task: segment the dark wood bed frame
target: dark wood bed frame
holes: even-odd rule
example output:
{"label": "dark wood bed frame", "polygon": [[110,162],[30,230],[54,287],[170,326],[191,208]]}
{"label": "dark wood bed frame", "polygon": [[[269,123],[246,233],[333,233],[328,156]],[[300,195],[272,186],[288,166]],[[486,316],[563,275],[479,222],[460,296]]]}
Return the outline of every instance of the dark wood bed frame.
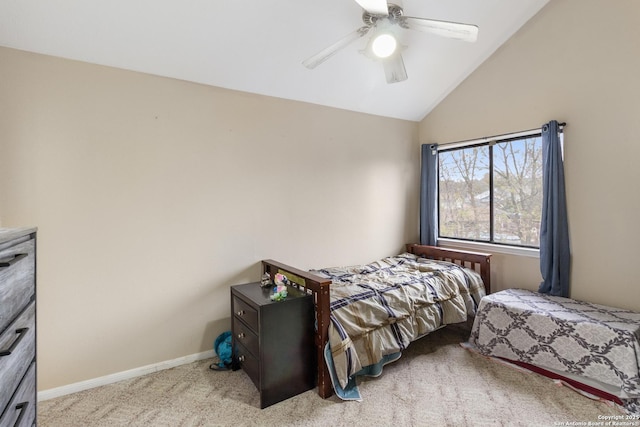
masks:
{"label": "dark wood bed frame", "polygon": [[[270,275],[272,280],[277,273],[283,274],[295,283],[297,287],[313,295],[315,300],[317,329],[315,337],[315,343],[317,355],[317,378],[318,394],[323,398],[329,398],[333,393],[333,389],[327,366],[324,362],[324,347],[328,340],[328,333],[330,310],[330,288],[331,280],[319,276],[309,272],[298,269],[274,260],[262,260],[262,272]],[[484,282],[486,293],[490,294],[490,254],[449,249],[438,247],[413,244],[406,244],[406,251],[430,259],[452,262],[478,271]]]}

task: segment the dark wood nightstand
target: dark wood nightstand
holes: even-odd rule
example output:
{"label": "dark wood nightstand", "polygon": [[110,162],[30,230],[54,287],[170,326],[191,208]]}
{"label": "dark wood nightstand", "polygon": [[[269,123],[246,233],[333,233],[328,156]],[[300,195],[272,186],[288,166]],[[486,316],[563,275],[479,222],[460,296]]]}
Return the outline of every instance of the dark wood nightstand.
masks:
{"label": "dark wood nightstand", "polygon": [[277,302],[270,300],[271,288],[262,288],[259,283],[231,286],[231,299],[234,370],[242,368],[252,380],[260,392],[260,407],[264,408],[313,388],[315,384],[317,364],[314,342],[314,309],[312,296],[289,286],[287,299]]}

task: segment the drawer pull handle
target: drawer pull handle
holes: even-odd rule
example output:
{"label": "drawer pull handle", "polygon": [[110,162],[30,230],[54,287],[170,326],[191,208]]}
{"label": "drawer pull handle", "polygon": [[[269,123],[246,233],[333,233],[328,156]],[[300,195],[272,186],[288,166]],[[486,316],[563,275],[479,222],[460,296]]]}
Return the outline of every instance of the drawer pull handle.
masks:
{"label": "drawer pull handle", "polygon": [[21,421],[27,412],[27,408],[29,404],[29,402],[24,402],[20,403],[15,406],[15,410],[20,412],[14,424],[16,426],[17,426],[21,425]]}
{"label": "drawer pull handle", "polygon": [[244,362],[245,361],[245,357],[246,356],[242,355],[238,357],[238,359],[240,362]]}
{"label": "drawer pull handle", "polygon": [[239,310],[237,313],[238,316],[243,316],[245,314],[245,310]]}
{"label": "drawer pull handle", "polygon": [[19,254],[15,254],[10,260],[4,261],[0,261],[0,268],[4,268],[9,267],[21,259],[26,257],[29,255],[26,253],[23,253]]}
{"label": "drawer pull handle", "polygon": [[19,343],[26,334],[29,328],[20,328],[15,331],[15,332],[18,336],[7,350],[1,350],[0,353],[0,357],[9,356],[15,349]]}
{"label": "drawer pull handle", "polygon": [[246,338],[244,337],[246,336],[245,333],[242,332],[240,333],[236,336],[240,339]]}

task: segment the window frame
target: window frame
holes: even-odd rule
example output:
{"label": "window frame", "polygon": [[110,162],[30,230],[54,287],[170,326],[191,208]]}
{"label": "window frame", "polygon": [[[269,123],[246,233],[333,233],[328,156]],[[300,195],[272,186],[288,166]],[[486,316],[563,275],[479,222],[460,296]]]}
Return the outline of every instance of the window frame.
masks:
{"label": "window frame", "polygon": [[[447,144],[438,146],[438,169],[437,173],[438,185],[438,234],[437,239],[439,244],[465,249],[488,250],[502,253],[534,257],[539,257],[539,246],[523,245],[518,245],[495,241],[494,210],[494,152],[493,148],[496,144],[542,137],[541,128],[532,130],[492,137]],[[441,235],[441,193],[440,188],[441,184],[440,175],[440,153],[442,153],[479,147],[488,147],[489,151],[489,241],[476,239],[461,238]],[[559,132],[562,136],[562,128]]]}

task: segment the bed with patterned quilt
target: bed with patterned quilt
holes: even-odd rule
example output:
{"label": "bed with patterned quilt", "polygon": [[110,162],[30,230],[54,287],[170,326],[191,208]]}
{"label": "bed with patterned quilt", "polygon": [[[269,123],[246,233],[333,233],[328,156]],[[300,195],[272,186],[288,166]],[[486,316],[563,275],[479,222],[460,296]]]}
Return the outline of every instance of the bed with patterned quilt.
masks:
{"label": "bed with patterned quilt", "polygon": [[611,400],[626,408],[629,412],[640,415],[640,313],[636,312],[567,298],[551,296],[521,289],[507,289],[488,296],[480,302],[468,344],[481,354],[506,360],[560,381],[595,397]]}
{"label": "bed with patterned quilt", "polygon": [[[349,398],[357,375],[376,375],[384,364],[396,360],[411,342],[449,324],[464,323],[474,316],[478,305],[489,289],[489,255],[416,245],[407,245],[408,251],[396,256],[387,257],[365,265],[325,268],[304,272],[274,261],[262,261],[266,271],[272,275],[279,273],[292,276],[294,282],[311,292],[318,287],[316,298],[318,365],[318,392],[323,397],[329,397],[331,385],[340,397]],[[316,286],[325,283],[327,288]]]}

